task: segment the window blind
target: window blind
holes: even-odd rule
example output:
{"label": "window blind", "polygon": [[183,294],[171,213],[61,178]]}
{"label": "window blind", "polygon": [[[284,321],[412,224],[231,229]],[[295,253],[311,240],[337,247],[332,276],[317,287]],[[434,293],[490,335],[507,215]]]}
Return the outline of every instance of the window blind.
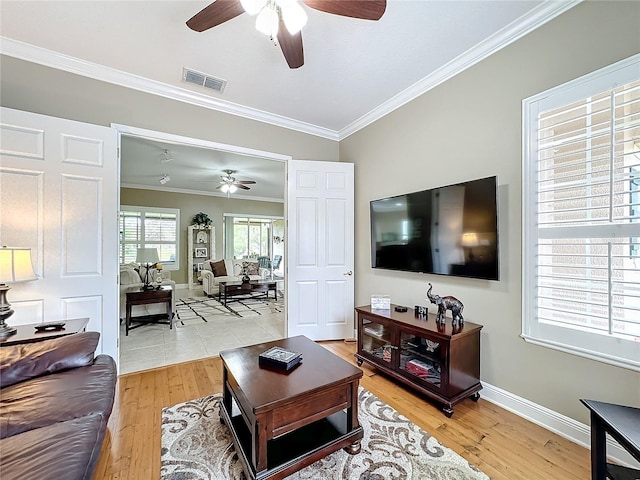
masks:
{"label": "window blind", "polygon": [[634,82],[540,114],[538,123],[537,210],[538,243],[537,250],[538,321],[588,329],[601,333],[640,338],[640,259],[637,254],[640,223],[638,188],[640,165],[640,82]]}
{"label": "window blind", "polygon": [[640,371],[640,53],[602,69],[536,95],[523,101],[523,302],[522,337],[529,342]]}

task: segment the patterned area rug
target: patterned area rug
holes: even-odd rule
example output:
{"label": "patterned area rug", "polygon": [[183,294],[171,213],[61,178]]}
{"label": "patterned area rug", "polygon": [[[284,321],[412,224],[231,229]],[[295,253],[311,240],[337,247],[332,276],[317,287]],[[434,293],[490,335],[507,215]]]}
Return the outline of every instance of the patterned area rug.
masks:
{"label": "patterned area rug", "polygon": [[274,313],[280,313],[284,310],[283,297],[279,293],[277,302],[272,298],[268,299],[264,298],[251,298],[230,302],[226,307],[215,299],[206,297],[194,298],[185,298],[176,300],[176,316],[174,322],[175,327],[186,327],[199,324],[205,322],[219,320],[225,317],[234,318],[240,317],[243,318]]}
{"label": "patterned area rug", "polygon": [[[366,390],[360,387],[359,394],[359,419],[364,431],[361,453],[353,456],[341,450],[289,476],[287,480],[389,480],[488,480],[487,476],[456,453],[442,445],[433,437]],[[245,476],[233,446],[230,431],[219,420],[221,393],[162,409],[162,427],[161,480],[244,480]]]}

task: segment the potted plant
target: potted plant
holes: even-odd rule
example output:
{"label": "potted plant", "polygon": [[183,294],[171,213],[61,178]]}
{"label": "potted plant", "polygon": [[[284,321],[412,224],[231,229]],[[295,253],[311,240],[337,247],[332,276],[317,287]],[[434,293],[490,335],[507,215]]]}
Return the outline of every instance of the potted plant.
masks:
{"label": "potted plant", "polygon": [[200,212],[196,214],[195,214],[192,220],[192,223],[201,227],[207,227],[211,226],[212,222],[212,221],[206,213]]}

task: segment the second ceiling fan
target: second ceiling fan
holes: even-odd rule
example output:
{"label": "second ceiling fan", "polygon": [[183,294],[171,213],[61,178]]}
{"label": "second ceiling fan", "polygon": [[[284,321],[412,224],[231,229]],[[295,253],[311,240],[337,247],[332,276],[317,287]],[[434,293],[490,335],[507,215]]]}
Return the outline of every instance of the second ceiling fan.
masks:
{"label": "second ceiling fan", "polygon": [[[221,24],[245,12],[252,15],[257,15],[256,22],[256,28],[278,42],[289,67],[293,69],[301,67],[304,63],[304,57],[301,30],[306,22],[306,13],[297,0],[216,0],[186,22],[190,29],[200,32]],[[333,14],[355,18],[370,20],[379,20],[385,12],[386,6],[386,0],[300,0],[309,7],[321,11]]]}
{"label": "second ceiling fan", "polygon": [[228,169],[222,171],[227,175],[221,176],[222,180],[217,188],[228,195],[235,192],[238,188],[246,190],[251,189],[245,185],[254,184],[257,182],[250,180],[238,180],[232,176],[237,171]]}

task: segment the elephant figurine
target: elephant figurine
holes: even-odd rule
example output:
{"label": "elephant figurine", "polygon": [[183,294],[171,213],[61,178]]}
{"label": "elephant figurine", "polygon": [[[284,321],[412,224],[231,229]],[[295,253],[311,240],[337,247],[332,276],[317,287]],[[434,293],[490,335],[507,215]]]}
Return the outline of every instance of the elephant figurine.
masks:
{"label": "elephant figurine", "polygon": [[446,324],[446,310],[451,310],[452,314],[452,325],[461,327],[464,323],[464,319],[462,313],[464,306],[459,300],[451,296],[440,297],[439,295],[435,295],[431,293],[432,289],[431,283],[429,283],[429,288],[427,292],[427,299],[433,304],[437,305],[438,309],[436,319],[436,323],[441,324]]}

